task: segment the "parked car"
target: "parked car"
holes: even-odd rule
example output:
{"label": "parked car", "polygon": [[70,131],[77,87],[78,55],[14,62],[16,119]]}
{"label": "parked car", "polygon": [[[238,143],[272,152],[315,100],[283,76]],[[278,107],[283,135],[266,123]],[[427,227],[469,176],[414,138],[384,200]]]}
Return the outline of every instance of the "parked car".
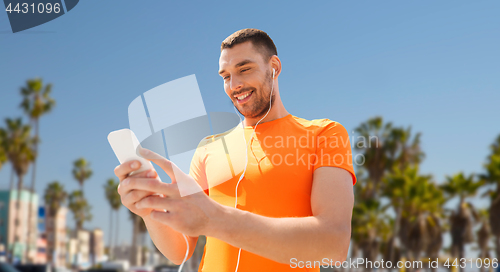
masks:
{"label": "parked car", "polygon": [[50,264],[17,264],[13,266],[20,272],[53,272]]}
{"label": "parked car", "polygon": [[154,271],[153,267],[149,266],[138,266],[134,267],[130,267],[129,271],[132,272],[154,272]]}
{"label": "parked car", "polygon": [[90,268],[92,269],[84,270],[82,271],[85,272],[120,272],[120,270],[114,269],[110,269],[94,268]]}
{"label": "parked car", "polygon": [[179,266],[159,265],[161,266],[156,266],[154,269],[155,272],[177,272],[179,268]]}
{"label": "parked car", "polygon": [[129,271],[129,266],[130,268],[129,262],[126,260],[113,260],[115,261],[111,261],[103,262],[101,265],[101,270],[110,270],[118,272],[125,272]]}
{"label": "parked car", "polygon": [[0,272],[20,272],[17,269],[8,263],[2,262],[0,262]]}

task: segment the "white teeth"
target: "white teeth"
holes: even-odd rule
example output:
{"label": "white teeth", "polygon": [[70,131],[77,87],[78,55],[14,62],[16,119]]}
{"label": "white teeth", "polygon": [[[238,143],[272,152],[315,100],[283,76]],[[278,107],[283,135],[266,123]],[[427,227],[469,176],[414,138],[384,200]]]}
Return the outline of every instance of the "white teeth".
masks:
{"label": "white teeth", "polygon": [[238,100],[246,99],[244,98],[248,97],[251,93],[251,92],[244,95],[238,97],[237,96]]}

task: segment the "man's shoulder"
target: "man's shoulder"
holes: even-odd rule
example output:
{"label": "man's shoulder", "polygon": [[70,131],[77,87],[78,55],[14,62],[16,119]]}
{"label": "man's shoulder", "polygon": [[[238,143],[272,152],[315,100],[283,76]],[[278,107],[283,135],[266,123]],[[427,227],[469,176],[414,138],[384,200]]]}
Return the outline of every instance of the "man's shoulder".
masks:
{"label": "man's shoulder", "polygon": [[294,116],[293,115],[293,119],[297,122],[298,125],[308,128],[323,128],[330,127],[334,126],[343,127],[339,122],[326,118],[308,120],[300,117]]}
{"label": "man's shoulder", "polygon": [[199,142],[198,147],[207,145],[223,138],[231,133],[236,129],[239,127],[235,127],[233,128],[221,133],[210,135],[209,135],[205,137]]}

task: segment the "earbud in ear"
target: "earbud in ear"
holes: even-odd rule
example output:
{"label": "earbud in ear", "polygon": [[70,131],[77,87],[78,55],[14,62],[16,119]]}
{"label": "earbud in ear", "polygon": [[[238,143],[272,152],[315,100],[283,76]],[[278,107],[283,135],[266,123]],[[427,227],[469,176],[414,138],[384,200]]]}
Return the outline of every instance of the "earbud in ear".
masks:
{"label": "earbud in ear", "polygon": [[275,76],[275,69],[273,67],[273,80]]}

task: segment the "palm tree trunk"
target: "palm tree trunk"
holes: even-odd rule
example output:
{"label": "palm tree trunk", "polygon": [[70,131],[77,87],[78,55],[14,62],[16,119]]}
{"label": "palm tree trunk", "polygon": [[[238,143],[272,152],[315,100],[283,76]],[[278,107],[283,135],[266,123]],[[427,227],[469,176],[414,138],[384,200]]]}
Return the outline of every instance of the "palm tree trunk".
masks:
{"label": "palm tree trunk", "polygon": [[[16,231],[20,229],[20,209],[21,197],[21,193],[23,186],[23,179],[22,175],[18,175],[18,188],[16,206],[16,211],[14,225],[15,225],[14,236],[14,246],[15,246],[20,243],[19,238],[19,236]],[[12,258],[14,258],[14,247],[12,247]],[[21,263],[23,262],[22,257],[21,255]]]}
{"label": "palm tree trunk", "polygon": [[77,250],[75,262],[74,267],[78,269],[79,269],[79,264],[81,261],[81,257],[84,255],[79,253],[81,253],[79,235],[80,231],[82,228],[81,223],[80,225],[77,221],[76,228],[76,250]]}
{"label": "palm tree trunk", "polygon": [[[50,246],[51,254],[50,253],[51,258],[47,261],[54,267],[54,258],[58,263],[58,256],[56,257],[54,256],[55,252],[55,248],[56,244],[55,239],[55,234],[54,237],[50,242]],[[56,214],[50,215],[51,224],[54,226],[54,231],[56,228],[56,220],[58,212],[54,213]]]}
{"label": "palm tree trunk", "polygon": [[[484,261],[485,255],[485,253],[484,248],[481,248],[480,257],[482,261]],[[480,272],[484,272],[484,265],[481,265],[480,270]]]}
{"label": "palm tree trunk", "polygon": [[132,244],[130,252],[131,256],[129,257],[131,258],[130,262],[132,266],[137,266],[137,260],[136,255],[137,257],[137,253],[136,246],[137,248],[137,243],[138,225],[138,221],[136,216],[134,213],[133,218],[133,229]]}
{"label": "palm tree trunk", "polygon": [[391,262],[393,262],[394,258],[394,253],[396,249],[396,244],[400,247],[401,243],[398,243],[395,242],[399,241],[399,235],[398,235],[400,227],[400,222],[402,210],[401,208],[403,203],[403,199],[401,198],[400,197],[398,206],[396,210],[396,217],[394,225],[394,233],[392,241],[392,245],[390,248],[390,252],[389,257]]}
{"label": "palm tree trunk", "polygon": [[9,189],[12,190],[14,189],[15,175],[14,167],[12,165],[11,173],[10,182]]}
{"label": "palm tree trunk", "polygon": [[[28,219],[28,241],[30,240],[32,229],[32,225],[30,221],[32,216],[32,204],[34,201],[35,188],[36,176],[36,165],[38,154],[38,137],[39,135],[38,120],[34,120],[35,133],[35,137],[36,141],[34,143],[34,148],[35,156],[32,165],[32,178],[31,185],[30,190],[31,188],[31,194],[29,202]],[[28,260],[29,252],[29,245],[27,246],[26,255],[26,260]]]}
{"label": "palm tree trunk", "polygon": [[112,257],[112,238],[113,220],[112,218],[113,214],[113,210],[111,207],[110,212],[110,220],[109,237],[108,247],[109,251],[109,258],[111,261]]}
{"label": "palm tree trunk", "polygon": [[[15,173],[14,166],[12,166],[11,171],[10,183],[9,188],[11,192],[14,188],[15,177]],[[9,261],[11,263],[12,263],[14,258],[13,259],[13,254],[14,250],[12,245],[10,250],[7,250],[10,252]],[[14,237],[15,235],[15,231],[9,230],[8,228],[8,233],[10,232],[14,232]],[[17,208],[17,203],[15,207]],[[15,219],[15,214],[13,216]],[[7,213],[8,215],[8,210]]]}
{"label": "palm tree trunk", "polygon": [[32,216],[32,207],[34,192],[34,190],[31,190],[31,194],[30,199],[28,203],[28,216],[27,225],[28,223],[27,244],[25,254],[25,259],[27,262],[31,262],[33,260],[29,260],[30,243],[31,241],[32,224],[31,220]]}
{"label": "palm tree trunk", "polygon": [[116,224],[115,241],[115,246],[116,248],[119,244],[119,234],[118,236],[119,228],[119,224],[120,226],[119,219],[119,210],[116,210],[116,218],[117,216]]}

